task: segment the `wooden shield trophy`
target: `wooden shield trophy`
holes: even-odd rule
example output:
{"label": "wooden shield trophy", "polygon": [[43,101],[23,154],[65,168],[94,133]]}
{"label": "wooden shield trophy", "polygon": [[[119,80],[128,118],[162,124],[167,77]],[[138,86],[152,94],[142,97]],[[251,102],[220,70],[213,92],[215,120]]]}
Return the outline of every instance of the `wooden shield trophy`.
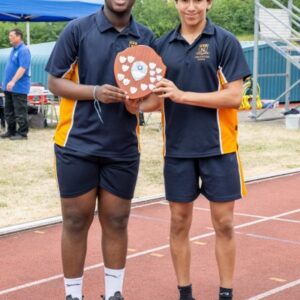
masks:
{"label": "wooden shield trophy", "polygon": [[161,80],[165,75],[166,71],[166,67],[163,63],[161,57],[150,47],[142,45],[132,47],[128,48],[118,54],[115,60],[114,69],[114,73],[117,85],[123,90],[127,92],[130,100],[143,98],[149,95],[155,87],[155,84]]}

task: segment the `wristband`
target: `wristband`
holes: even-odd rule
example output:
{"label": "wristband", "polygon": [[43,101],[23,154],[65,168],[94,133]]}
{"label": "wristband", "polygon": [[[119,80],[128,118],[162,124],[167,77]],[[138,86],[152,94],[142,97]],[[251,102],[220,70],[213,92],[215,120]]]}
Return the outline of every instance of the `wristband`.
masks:
{"label": "wristband", "polygon": [[99,86],[97,85],[95,85],[93,89],[93,98],[96,102],[97,101],[101,102],[101,100],[99,100],[96,96],[96,91]]}

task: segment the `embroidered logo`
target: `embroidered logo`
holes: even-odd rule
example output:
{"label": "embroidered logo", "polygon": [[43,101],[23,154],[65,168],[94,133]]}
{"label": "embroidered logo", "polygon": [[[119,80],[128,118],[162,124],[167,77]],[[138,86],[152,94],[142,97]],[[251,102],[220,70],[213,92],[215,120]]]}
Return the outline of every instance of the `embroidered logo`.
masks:
{"label": "embroidered logo", "polygon": [[135,41],[129,41],[129,46],[127,47],[133,47],[138,45],[139,44]]}
{"label": "embroidered logo", "polygon": [[200,44],[197,50],[195,57],[198,61],[204,61],[210,58],[209,45],[210,44]]}

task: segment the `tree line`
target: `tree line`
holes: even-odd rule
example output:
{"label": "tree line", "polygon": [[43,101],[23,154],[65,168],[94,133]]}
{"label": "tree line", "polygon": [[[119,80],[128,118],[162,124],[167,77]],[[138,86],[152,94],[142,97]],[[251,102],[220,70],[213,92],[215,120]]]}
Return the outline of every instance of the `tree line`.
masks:
{"label": "tree line", "polygon": [[[237,35],[249,35],[253,34],[254,20],[254,0],[214,0],[212,8],[208,14],[212,21]],[[137,0],[133,12],[135,19],[144,24],[153,30],[157,37],[172,29],[178,22],[177,12],[174,6],[174,0]],[[49,23],[30,23],[31,41],[32,44],[55,41],[66,24],[65,22],[53,22]],[[0,48],[10,47],[7,36],[10,29],[17,27],[22,29],[25,34],[25,23],[0,22]],[[262,4],[268,7],[277,7],[269,0],[261,0]],[[294,5],[300,8],[300,0],[294,0]],[[282,4],[287,5],[288,0],[279,0]]]}

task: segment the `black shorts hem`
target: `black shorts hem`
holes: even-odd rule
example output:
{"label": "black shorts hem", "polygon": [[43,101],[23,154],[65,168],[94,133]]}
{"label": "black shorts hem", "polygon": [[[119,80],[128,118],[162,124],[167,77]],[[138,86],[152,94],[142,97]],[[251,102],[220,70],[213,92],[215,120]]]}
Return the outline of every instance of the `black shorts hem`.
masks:
{"label": "black shorts hem", "polygon": [[106,190],[108,192],[113,194],[114,195],[127,201],[131,201],[134,195],[133,195],[130,197],[128,197],[128,195],[123,194],[119,192],[105,186],[100,186],[99,188]]}
{"label": "black shorts hem", "polygon": [[224,197],[211,197],[207,196],[204,192],[203,194],[207,199],[208,201],[213,202],[217,202],[215,203],[222,202],[228,202],[240,200],[242,199],[242,195],[241,194],[237,194]]}
{"label": "black shorts hem", "polygon": [[60,197],[63,198],[73,198],[81,196],[87,193],[93,189],[98,187],[96,186],[98,185],[93,185],[95,186],[91,186],[81,190],[81,191],[76,192],[72,193],[64,194],[60,192]]}
{"label": "black shorts hem", "polygon": [[188,203],[192,202],[197,199],[197,198],[199,195],[200,194],[193,196],[186,196],[178,198],[178,196],[174,197],[170,197],[166,195],[166,200],[170,202],[183,203]]}

